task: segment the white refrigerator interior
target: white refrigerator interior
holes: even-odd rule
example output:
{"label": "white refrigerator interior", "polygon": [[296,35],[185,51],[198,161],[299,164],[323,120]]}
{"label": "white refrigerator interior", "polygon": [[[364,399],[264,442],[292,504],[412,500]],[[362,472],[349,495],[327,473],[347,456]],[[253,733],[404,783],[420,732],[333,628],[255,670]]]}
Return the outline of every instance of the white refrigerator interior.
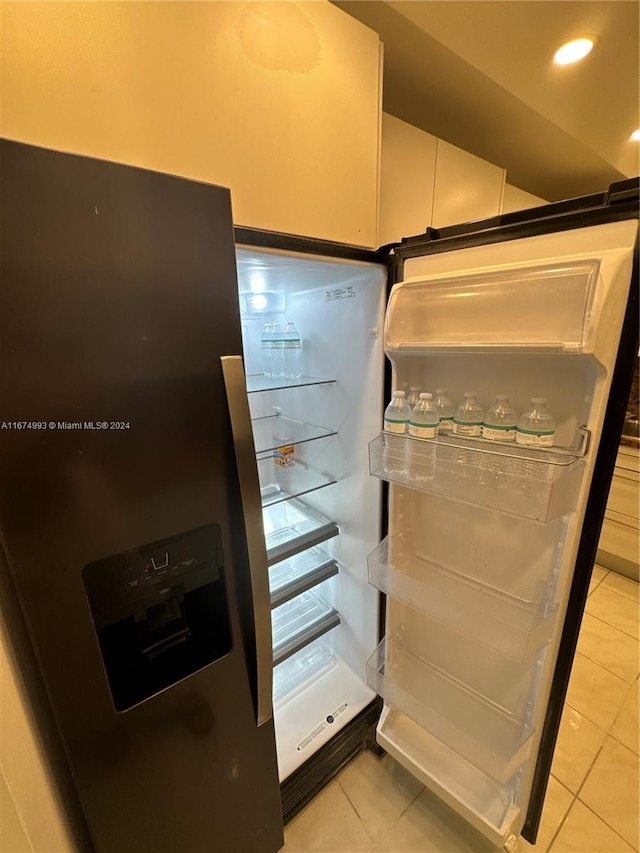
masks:
{"label": "white refrigerator interior", "polygon": [[[378,592],[368,584],[366,556],[380,540],[380,482],[369,476],[366,445],[380,430],[383,407],[382,397],[384,356],[382,342],[386,289],[386,269],[375,265],[238,246],[237,255],[245,367],[263,505],[263,516],[269,565],[274,651],[274,714],[280,778],[284,780],[376,697],[366,682],[366,662],[377,646]],[[264,360],[281,372],[283,360],[277,341],[290,320],[301,335],[301,377],[264,376]],[[261,337],[266,324],[280,324],[275,346],[263,352]]]}
{"label": "white refrigerator interior", "polygon": [[391,484],[389,535],[369,554],[369,582],[389,596],[385,639],[368,662],[368,681],[386,702],[376,736],[385,749],[492,841],[500,846],[523,827],[581,530],[628,296],[637,221],[624,221],[406,260],[403,281],[391,290],[385,325],[385,350],[392,363],[396,390],[418,385],[426,392],[445,387],[456,404],[467,390],[475,391],[485,412],[499,394],[508,394],[518,415],[527,409],[531,397],[544,396],[557,423],[553,448],[532,449],[471,438],[418,439],[384,432],[370,443],[370,471]]}

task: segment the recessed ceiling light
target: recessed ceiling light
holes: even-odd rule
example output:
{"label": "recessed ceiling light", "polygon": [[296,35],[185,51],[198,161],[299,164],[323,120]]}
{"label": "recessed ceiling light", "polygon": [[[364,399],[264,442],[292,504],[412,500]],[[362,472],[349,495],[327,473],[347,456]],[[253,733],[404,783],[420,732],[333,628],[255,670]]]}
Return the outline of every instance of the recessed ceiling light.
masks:
{"label": "recessed ceiling light", "polygon": [[636,129],[630,136],[630,140],[633,141],[640,141],[640,129]]}
{"label": "recessed ceiling light", "polygon": [[583,58],[592,50],[594,43],[592,39],[586,38],[580,38],[567,43],[560,47],[556,52],[554,56],[554,63],[562,65],[573,63]]}

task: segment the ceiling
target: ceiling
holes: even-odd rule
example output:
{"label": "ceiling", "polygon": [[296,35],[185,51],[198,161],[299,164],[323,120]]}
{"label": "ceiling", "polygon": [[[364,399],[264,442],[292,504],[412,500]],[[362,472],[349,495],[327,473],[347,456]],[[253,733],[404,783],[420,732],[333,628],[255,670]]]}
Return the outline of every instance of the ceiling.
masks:
{"label": "ceiling", "polygon": [[[640,3],[633,0],[372,0],[334,0],[336,5],[379,33],[384,46],[383,110],[504,168],[509,183],[550,201],[601,191],[614,181],[640,174],[640,143],[629,141],[630,133],[640,126]],[[592,54],[574,65],[556,67],[551,60],[556,49],[566,41],[585,35],[597,38]]]}

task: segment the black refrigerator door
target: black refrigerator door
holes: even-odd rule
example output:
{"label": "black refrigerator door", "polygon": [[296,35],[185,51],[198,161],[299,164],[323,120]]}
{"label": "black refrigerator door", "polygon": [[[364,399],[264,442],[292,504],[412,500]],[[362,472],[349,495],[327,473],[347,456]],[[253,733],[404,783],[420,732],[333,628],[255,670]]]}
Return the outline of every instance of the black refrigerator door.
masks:
{"label": "black refrigerator door", "polygon": [[[0,423],[0,519],[4,556],[1,571],[10,571],[95,850],[101,853],[204,851],[273,853],[283,842],[273,721],[258,682],[257,621],[248,542],[244,510],[252,511],[260,526],[258,481],[242,399],[243,372],[238,358],[241,342],[230,198],[228,190],[144,170],[4,141],[0,142]],[[236,454],[242,431],[249,461],[238,469]]]}
{"label": "black refrigerator door", "polygon": [[[572,578],[561,605],[563,625],[554,647],[555,661],[548,699],[540,726],[541,735],[537,752],[533,754],[527,801],[521,805],[521,834],[533,844],[536,839],[556,741],[585,605],[634,370],[638,354],[638,237],[630,246],[633,259],[626,274],[624,300],[621,304],[622,326],[620,338],[612,345],[608,375],[610,382],[600,429],[593,435],[587,458],[592,461],[592,474],[577,540]],[[489,247],[514,241],[601,226],[626,220],[637,223],[639,190],[638,178],[614,185],[605,193],[445,229],[428,229],[425,234],[407,238],[394,248],[393,282],[401,282],[410,277],[428,275],[428,257],[462,252],[462,260],[453,260],[445,269],[449,276],[455,275],[456,263],[469,276],[470,254],[478,247]],[[418,274],[410,263],[415,259],[426,259]],[[443,798],[455,807],[455,796]],[[598,244],[585,250],[597,254]],[[493,255],[484,254],[492,262]],[[451,344],[463,349],[463,344]],[[473,352],[473,345],[465,351]]]}

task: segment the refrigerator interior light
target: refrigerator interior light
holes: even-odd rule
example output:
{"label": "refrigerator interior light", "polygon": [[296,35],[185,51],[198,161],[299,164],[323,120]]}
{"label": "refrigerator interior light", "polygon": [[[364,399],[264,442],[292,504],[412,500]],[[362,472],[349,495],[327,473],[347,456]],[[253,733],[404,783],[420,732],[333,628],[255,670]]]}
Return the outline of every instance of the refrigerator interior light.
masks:
{"label": "refrigerator interior light", "polygon": [[240,294],[241,314],[246,315],[260,314],[283,313],[285,309],[286,302],[284,293],[280,291],[265,291],[259,292],[247,291]]}

